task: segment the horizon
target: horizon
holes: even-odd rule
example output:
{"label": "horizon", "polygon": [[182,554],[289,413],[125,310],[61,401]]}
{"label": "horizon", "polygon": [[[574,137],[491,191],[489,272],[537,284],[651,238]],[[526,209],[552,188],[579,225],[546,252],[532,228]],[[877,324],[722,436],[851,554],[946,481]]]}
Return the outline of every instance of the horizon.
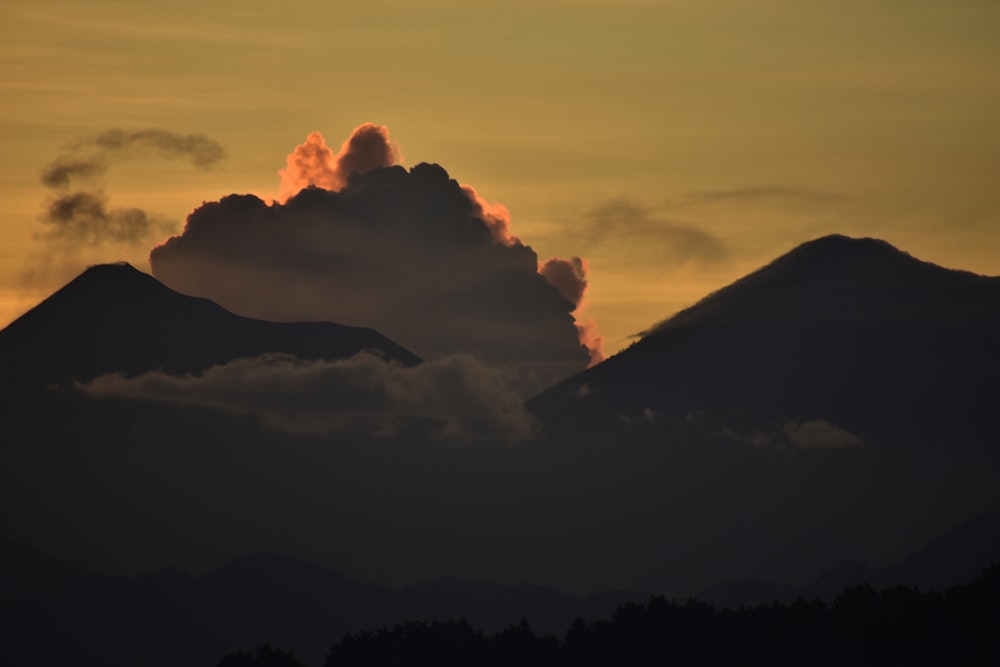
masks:
{"label": "horizon", "polygon": [[[0,139],[9,149],[0,196],[9,204],[0,267],[0,323],[7,324],[88,264],[125,258],[145,272],[148,250],[180,229],[192,208],[234,192],[276,193],[286,154],[317,130],[335,147],[364,121],[388,126],[404,166],[432,162],[510,213],[511,231],[545,258],[583,257],[590,277],[583,319],[593,320],[609,354],[629,345],[631,336],[806,240],[830,233],[875,236],[940,266],[1000,275],[993,175],[1000,155],[996,90],[988,78],[1000,63],[1000,50],[986,29],[999,10],[969,1],[944,6],[865,3],[862,23],[855,3],[780,4],[591,3],[568,6],[560,2],[458,8],[448,1],[385,7],[377,26],[357,7],[304,6],[314,17],[307,27],[284,13],[261,8],[232,14],[227,2],[198,7],[198,22],[186,18],[183,6],[164,13],[149,7],[87,6],[55,1],[43,11],[9,6],[4,29],[11,76],[3,88],[14,103],[5,107]],[[48,166],[115,127],[127,132],[160,131],[217,142],[222,152],[197,165],[147,149],[104,155],[98,182],[109,207],[147,211],[153,228],[143,237],[69,247],[44,240],[52,227],[38,221],[56,192],[38,181]],[[352,59],[344,72],[320,66],[362,47],[364,34],[379,45],[370,59]],[[260,72],[232,70],[235,54],[243,54]],[[457,79],[470,89],[463,100],[448,91]],[[353,83],[343,95],[335,82],[341,72]],[[476,100],[498,89],[496,108]],[[419,49],[426,35],[434,35],[436,50]],[[311,105],[287,104],[308,90]],[[145,77],[143,67],[154,67],[165,75]],[[263,80],[268,95],[249,94]],[[393,93],[406,90],[405,105]]]}

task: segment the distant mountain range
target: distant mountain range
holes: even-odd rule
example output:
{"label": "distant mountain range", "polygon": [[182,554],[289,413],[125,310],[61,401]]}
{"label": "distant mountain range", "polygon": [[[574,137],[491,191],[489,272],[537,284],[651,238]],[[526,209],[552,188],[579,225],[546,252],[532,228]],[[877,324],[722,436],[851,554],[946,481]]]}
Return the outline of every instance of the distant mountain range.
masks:
{"label": "distant mountain range", "polygon": [[93,266],[0,332],[0,376],[7,385],[31,386],[89,380],[101,374],[117,372],[129,375],[158,369],[171,373],[194,373],[237,358],[258,356],[264,353],[288,353],[304,359],[336,359],[348,357],[368,349],[408,366],[420,360],[406,349],[371,329],[328,323],[279,323],[256,320],[234,315],[209,300],[182,295],[126,263]]}
{"label": "distant mountain range", "polygon": [[701,421],[717,431],[725,428],[746,433],[783,424],[821,420],[862,436],[884,433],[992,438],[995,411],[1000,399],[1000,279],[947,269],[916,259],[881,240],[828,236],[805,244],[649,329],[635,344],[604,363],[568,379],[528,402],[534,412],[556,429],[620,422],[678,424]]}
{"label": "distant mountain range", "polygon": [[[375,629],[407,621],[467,618],[473,626],[492,633],[526,618],[536,631],[562,636],[576,617],[592,620],[608,617],[617,606],[631,601],[644,602],[649,594],[627,591],[577,597],[549,588],[527,585],[509,586],[445,578],[397,589],[358,583],[326,568],[274,554],[258,554],[237,559],[200,578],[171,569],[140,577],[108,577],[61,564],[61,574],[49,578],[44,586],[0,598],[0,622],[6,633],[4,655],[32,658],[35,665],[79,663],[81,656],[100,656],[97,665],[209,665],[226,653],[263,644],[295,649],[306,664],[318,665],[331,644],[346,632]],[[971,581],[987,566],[1000,560],[1000,514],[982,515],[954,529],[896,565],[877,570],[837,567],[808,587],[768,585],[756,581],[715,585],[697,597],[718,607],[762,604],[818,596],[830,599],[847,587],[867,582],[877,588],[895,584],[919,585],[925,590],[940,590]],[[54,560],[35,551],[33,559],[24,559],[27,548],[0,541],[0,591],[14,591],[24,579],[24,572],[53,571]]]}
{"label": "distant mountain range", "polygon": [[607,617],[621,603],[646,600],[647,594],[623,592],[577,597],[548,588],[524,584],[511,586],[443,578],[400,589],[358,583],[317,565],[271,553],[241,557],[206,575],[194,577],[173,569],[137,577],[119,577],[69,570],[28,592],[22,588],[26,565],[30,572],[48,568],[53,559],[38,554],[38,561],[28,564],[20,557],[28,548],[0,541],[0,563],[10,564],[0,572],[0,591],[18,591],[0,599],[0,636],[4,643],[4,656],[15,664],[52,665],[71,663],[82,664],[164,666],[214,665],[224,654],[269,642],[276,646],[291,647],[310,665],[318,665],[331,644],[350,631],[370,630],[412,620],[466,618],[476,627],[494,632],[528,618],[536,630],[562,635],[576,616],[592,619]]}
{"label": "distant mountain range", "polygon": [[769,604],[774,601],[789,602],[800,597],[805,599],[820,598],[830,600],[847,587],[865,584],[878,588],[901,585],[913,586],[925,591],[940,590],[970,581],[990,564],[1000,562],[1000,513],[993,512],[978,516],[952,529],[900,561],[881,568],[874,568],[860,561],[844,561],[837,564],[806,585],[767,582],[751,579],[717,583],[704,590],[695,597],[719,608]]}

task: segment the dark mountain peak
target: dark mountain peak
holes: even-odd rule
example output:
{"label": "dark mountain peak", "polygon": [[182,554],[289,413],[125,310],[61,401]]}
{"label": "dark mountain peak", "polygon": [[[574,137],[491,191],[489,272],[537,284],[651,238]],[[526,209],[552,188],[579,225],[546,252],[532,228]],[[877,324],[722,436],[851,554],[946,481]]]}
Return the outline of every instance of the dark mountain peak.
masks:
{"label": "dark mountain peak", "polygon": [[93,265],[10,326],[18,325],[21,320],[44,319],[67,316],[69,310],[75,317],[100,312],[103,316],[126,317],[130,312],[181,307],[194,307],[202,311],[225,312],[222,308],[205,299],[185,296],[172,290],[152,276],[137,269],[126,261],[117,263]]}
{"label": "dark mountain peak", "polygon": [[64,288],[83,289],[108,288],[120,289],[128,287],[154,289],[164,289],[164,285],[148,274],[139,270],[129,263],[124,261],[114,263],[91,265]]}
{"label": "dark mountain peak", "polygon": [[89,380],[100,374],[118,372],[130,375],[158,369],[174,373],[200,372],[211,366],[268,353],[288,353],[304,359],[337,359],[349,357],[363,350],[378,350],[384,357],[410,366],[420,361],[416,356],[374,330],[325,322],[289,323],[269,322],[236,316],[210,300],[180,294],[147,274],[126,263],[94,265],[0,332],[0,378],[16,384],[31,385]]}
{"label": "dark mountain peak", "polygon": [[[634,423],[650,410],[661,424],[684,424],[688,414],[711,414],[717,430],[738,423],[775,433],[775,425],[823,421],[858,435],[886,428],[930,437],[932,432],[954,436],[959,428],[976,443],[987,434],[988,416],[999,399],[996,378],[1000,365],[996,344],[1000,329],[1000,278],[947,269],[917,259],[881,240],[833,235],[807,242],[648,330],[632,347],[530,401],[528,406],[546,421],[577,429],[577,422],[598,419],[616,426],[623,416]],[[581,400],[580,387],[587,386],[586,401]]]}
{"label": "dark mountain peak", "polygon": [[920,261],[883,240],[869,237],[855,238],[839,234],[831,234],[802,244],[775,260],[772,264],[788,263],[794,261],[806,261],[810,263],[868,260],[894,261],[901,260]]}
{"label": "dark mountain peak", "polygon": [[238,583],[249,587],[264,581],[287,585],[292,582],[306,583],[310,581],[314,584],[322,582],[326,587],[333,585],[344,588],[357,589],[361,585],[335,571],[307,561],[274,553],[258,553],[239,557],[222,565],[218,570],[206,577],[213,581]]}
{"label": "dark mountain peak", "polygon": [[655,334],[667,329],[696,324],[710,326],[755,321],[814,321],[883,320],[902,317],[920,317],[922,313],[969,310],[995,307],[1000,279],[944,268],[915,258],[885,241],[872,238],[855,238],[834,234],[804,243],[766,265],[651,328],[645,334]]}

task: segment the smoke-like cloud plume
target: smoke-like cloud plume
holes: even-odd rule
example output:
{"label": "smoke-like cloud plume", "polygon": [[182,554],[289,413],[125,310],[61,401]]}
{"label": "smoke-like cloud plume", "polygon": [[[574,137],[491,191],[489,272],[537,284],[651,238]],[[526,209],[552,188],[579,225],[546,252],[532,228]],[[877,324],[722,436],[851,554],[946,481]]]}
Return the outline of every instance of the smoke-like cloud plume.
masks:
{"label": "smoke-like cloud plume", "polygon": [[43,185],[52,188],[68,188],[72,180],[77,178],[92,179],[103,175],[107,169],[107,165],[104,160],[96,156],[85,158],[59,156],[42,171],[40,178]]}
{"label": "smoke-like cloud plume", "polygon": [[208,369],[198,376],[175,376],[153,371],[130,379],[120,375],[102,376],[81,387],[88,395],[111,396],[203,406],[231,413],[259,415],[266,425],[293,433],[323,433],[331,430],[365,435],[390,436],[414,430],[438,437],[501,441],[520,440],[531,436],[533,424],[517,394],[511,389],[512,375],[500,368],[492,367],[466,355],[457,355],[408,367],[399,366],[367,352],[344,360],[304,361],[288,355],[268,355],[251,359],[240,359]]}
{"label": "smoke-like cloud plume", "polygon": [[106,243],[135,245],[149,240],[152,236],[167,233],[172,227],[168,221],[137,208],[110,208],[108,197],[101,188],[101,179],[113,161],[129,156],[152,156],[161,159],[185,159],[198,169],[209,169],[225,157],[225,150],[219,143],[201,134],[181,135],[161,129],[151,129],[129,132],[116,128],[72,143],[41,171],[40,179],[43,185],[58,192],[47,204],[40,219],[47,229],[35,237],[39,240],[59,243],[61,252],[72,252],[78,243],[93,247]]}
{"label": "smoke-like cloud plume", "polygon": [[575,232],[587,246],[597,245],[612,250],[616,249],[626,251],[631,261],[641,260],[671,266],[678,266],[689,262],[709,264],[723,260],[728,256],[724,245],[716,236],[693,225],[661,218],[645,208],[621,197],[605,203],[589,212]]}
{"label": "smoke-like cloud plume", "polygon": [[74,192],[60,195],[51,200],[41,220],[48,230],[40,237],[50,240],[56,240],[72,246],[84,245],[94,247],[106,242],[132,245],[140,243],[153,235],[167,233],[174,227],[168,220],[152,216],[139,208],[108,208],[106,196],[99,192]]}
{"label": "smoke-like cloud plume", "polygon": [[73,144],[74,151],[96,152],[107,156],[129,152],[135,152],[141,155],[151,153],[162,159],[185,159],[198,169],[209,169],[226,157],[226,152],[223,146],[216,141],[202,134],[193,134],[181,135],[162,129],[154,128],[130,132],[115,128]]}

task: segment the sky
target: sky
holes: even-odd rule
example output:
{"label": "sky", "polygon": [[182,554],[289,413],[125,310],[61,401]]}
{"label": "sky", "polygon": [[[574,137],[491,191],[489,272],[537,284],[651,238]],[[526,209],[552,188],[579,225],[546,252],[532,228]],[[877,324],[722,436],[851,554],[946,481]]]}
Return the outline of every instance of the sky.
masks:
{"label": "sky", "polygon": [[[181,230],[189,213],[234,192],[278,196],[287,155],[315,131],[335,150],[366,121],[386,127],[404,167],[436,162],[452,178],[510,212],[510,231],[543,262],[552,257],[585,259],[588,285],[577,321],[593,321],[608,354],[628,345],[632,335],[803,242],[830,233],[880,237],[924,260],[990,275],[1000,275],[1000,41],[1000,5],[990,0],[708,0],[370,1],[365,3],[220,1],[198,2],[11,0],[0,5],[0,141],[0,326],[12,320],[91,263],[125,260],[148,272],[149,249]],[[60,158],[100,152],[106,171],[87,178],[105,206],[144,212],[142,234],[101,240],[57,238],[43,217],[60,191],[39,177]],[[156,129],[171,137],[200,137],[223,152],[201,161],[160,147],[115,152],[94,141],[113,129],[130,134]]]}

